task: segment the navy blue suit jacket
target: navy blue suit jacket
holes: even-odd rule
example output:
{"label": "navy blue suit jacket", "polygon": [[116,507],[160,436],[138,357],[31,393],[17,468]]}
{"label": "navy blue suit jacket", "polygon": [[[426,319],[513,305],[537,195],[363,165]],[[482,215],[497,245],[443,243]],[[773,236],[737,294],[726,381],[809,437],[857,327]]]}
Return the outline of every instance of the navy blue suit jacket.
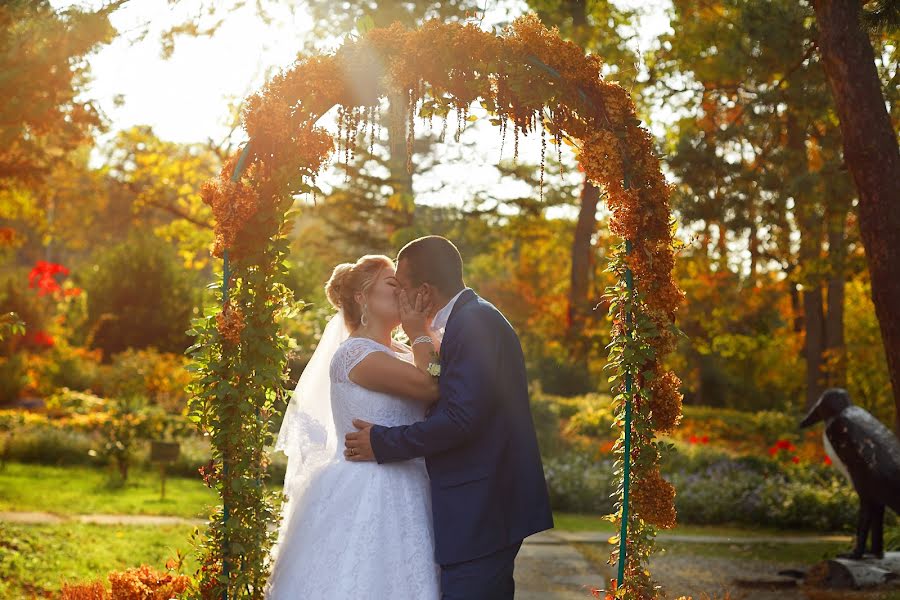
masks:
{"label": "navy blue suit jacket", "polygon": [[431,482],[436,563],[444,565],[461,562],[488,555],[554,525],[530,407],[524,357],[518,337],[507,319],[491,304],[467,288],[457,299],[447,323],[440,353],[439,400],[424,421],[405,426],[389,427],[376,425],[371,428],[371,445],[378,463],[406,460],[424,456]]}

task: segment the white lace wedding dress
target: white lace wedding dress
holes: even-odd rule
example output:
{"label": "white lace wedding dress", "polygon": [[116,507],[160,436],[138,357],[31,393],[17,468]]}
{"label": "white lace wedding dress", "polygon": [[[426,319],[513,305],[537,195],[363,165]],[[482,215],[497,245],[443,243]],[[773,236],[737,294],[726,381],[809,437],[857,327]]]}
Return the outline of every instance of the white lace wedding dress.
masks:
{"label": "white lace wedding dress", "polygon": [[[316,467],[301,489],[294,492],[284,506],[284,519],[273,553],[275,558],[266,592],[268,600],[337,600],[348,599],[437,600],[440,596],[440,571],[435,562],[429,481],[423,459],[379,465],[375,462],[350,462],[343,457],[343,440],[346,433],[357,430],[351,425],[354,418],[388,426],[408,424],[424,419],[425,408],[421,403],[365,389],[349,380],[348,374],[369,352],[396,352],[372,339],[349,337],[337,348],[330,365],[331,407],[339,443],[333,457]],[[397,355],[411,361],[411,355]]]}

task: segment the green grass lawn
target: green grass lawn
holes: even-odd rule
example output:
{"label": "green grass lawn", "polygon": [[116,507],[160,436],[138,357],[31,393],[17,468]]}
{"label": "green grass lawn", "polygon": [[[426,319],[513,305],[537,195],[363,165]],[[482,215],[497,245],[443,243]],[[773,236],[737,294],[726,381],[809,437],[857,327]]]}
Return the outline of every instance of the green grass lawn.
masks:
{"label": "green grass lawn", "polygon": [[160,500],[160,480],[158,472],[133,470],[124,486],[118,482],[118,477],[111,477],[107,471],[81,466],[58,467],[10,462],[0,472],[0,511],[42,511],[65,515],[100,513],[114,514],[164,515],[205,518],[207,506],[217,503],[217,495],[198,479],[166,477],[165,500]]}
{"label": "green grass lawn", "polygon": [[[189,537],[193,527],[188,525],[162,526],[117,526],[71,523],[48,525],[23,525],[0,522],[0,599],[16,600],[35,597],[48,597],[60,589],[63,580],[74,583],[102,578],[107,588],[106,574],[113,570],[121,570],[146,564],[162,571],[167,559],[175,557],[175,549],[190,555]],[[189,558],[185,562],[185,573],[191,573],[197,564]]]}

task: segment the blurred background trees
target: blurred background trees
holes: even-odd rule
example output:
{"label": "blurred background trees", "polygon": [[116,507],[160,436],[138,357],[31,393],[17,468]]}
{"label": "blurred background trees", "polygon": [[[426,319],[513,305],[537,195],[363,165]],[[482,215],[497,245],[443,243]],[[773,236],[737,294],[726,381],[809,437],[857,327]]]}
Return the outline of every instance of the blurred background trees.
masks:
{"label": "blurred background trees", "polygon": [[[844,123],[822,55],[817,7],[785,0],[751,3],[728,0],[700,3],[676,1],[667,9],[671,29],[648,45],[639,34],[644,11],[615,2],[536,0],[527,5],[576,44],[605,57],[604,75],[631,88],[643,119],[653,127],[671,181],[681,243],[678,277],[689,298],[678,319],[686,335],[675,357],[687,404],[799,414],[826,386],[841,385],[886,422],[895,419],[888,357],[883,342],[885,316],[872,301],[874,283],[861,230],[861,192],[845,153]],[[209,210],[198,198],[198,185],[218,170],[235,141],[182,143],[161,139],[148,124],[116,129],[86,94],[92,52],[124,34],[171,57],[185,39],[210,37],[241,4],[197,2],[189,17],[150,40],[146,30],[119,32],[109,22],[122,3],[110,3],[100,10],[55,7],[46,1],[12,2],[0,7],[4,64],[0,175],[0,310],[19,312],[27,332],[1,342],[15,390],[5,400],[40,388],[25,352],[50,354],[65,344],[108,361],[130,348],[178,354],[190,343],[183,334],[189,316],[204,310],[203,286],[215,278]],[[497,133],[475,110],[458,137],[453,124],[415,127],[413,173],[406,170],[407,125],[385,102],[375,139],[358,139],[349,162],[339,161],[317,197],[298,197],[301,209],[292,234],[294,294],[309,306],[283,325],[294,339],[296,364],[302,367],[328,313],[322,287],[333,265],[367,252],[393,253],[412,237],[432,232],[456,239],[467,262],[467,282],[502,309],[521,333],[533,380],[555,394],[605,393],[603,369],[609,327],[601,294],[608,283],[604,255],[612,240],[606,227],[603,192],[585,183],[568,147],[547,146],[542,200],[539,159],[525,152],[516,160],[485,148],[484,141]],[[314,0],[295,6],[271,0],[254,9],[265,18],[305,10],[313,25],[296,43],[300,53],[320,50],[360,28],[400,21],[410,26],[432,16],[481,23],[487,18],[476,3],[348,3],[341,12]],[[873,49],[873,68],[893,132],[897,121],[897,32],[888,21],[862,34]],[[460,187],[447,163],[490,165],[497,187]],[[61,288],[40,298],[28,280],[39,261],[66,267],[50,276]]]}

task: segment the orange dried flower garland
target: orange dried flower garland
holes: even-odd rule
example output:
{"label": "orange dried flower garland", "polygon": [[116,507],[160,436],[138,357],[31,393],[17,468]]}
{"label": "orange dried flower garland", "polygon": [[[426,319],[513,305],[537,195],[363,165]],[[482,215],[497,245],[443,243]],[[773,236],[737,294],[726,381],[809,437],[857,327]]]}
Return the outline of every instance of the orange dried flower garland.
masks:
{"label": "orange dried flower garland", "polygon": [[[404,103],[408,115],[407,150],[410,161],[416,114],[446,118],[450,110],[457,110],[457,134],[464,124],[470,104],[478,99],[495,118],[505,139],[507,123],[513,123],[516,155],[519,135],[540,129],[543,141],[546,129],[558,145],[564,135],[576,143],[578,160],[588,179],[607,190],[611,232],[632,242],[632,252],[623,259],[632,271],[639,300],[631,309],[649,317],[658,332],[646,340],[654,355],[639,371],[655,373],[649,380],[638,374],[635,381],[635,407],[651,430],[637,439],[631,455],[636,459],[651,445],[653,433],[669,432],[681,418],[680,379],[660,366],[662,358],[674,348],[673,318],[684,297],[673,278],[674,238],[669,203],[670,188],[663,177],[650,133],[640,126],[630,95],[621,86],[601,79],[602,60],[544,27],[536,16],[527,14],[497,36],[472,24],[428,22],[413,31],[396,24],[347,42],[333,54],[304,58],[277,76],[247,100],[241,119],[252,143],[248,167],[237,182],[230,181],[238,156],[229,159],[219,178],[203,186],[203,200],[212,206],[216,222],[215,256],[227,249],[234,259],[250,241],[241,239],[249,219],[281,220],[295,193],[311,190],[315,177],[335,152],[346,161],[359,134],[374,130],[375,110],[383,96]],[[634,462],[634,516],[658,527],[674,526],[674,488],[660,476],[655,448]],[[221,336],[232,344],[239,344],[244,315],[239,307],[228,304],[216,320]],[[316,126],[318,119],[334,106],[340,107],[338,136]],[[628,580],[618,589],[635,598],[653,597],[655,592],[647,588],[628,590]],[[639,571],[639,564],[629,563],[628,572]]]}

